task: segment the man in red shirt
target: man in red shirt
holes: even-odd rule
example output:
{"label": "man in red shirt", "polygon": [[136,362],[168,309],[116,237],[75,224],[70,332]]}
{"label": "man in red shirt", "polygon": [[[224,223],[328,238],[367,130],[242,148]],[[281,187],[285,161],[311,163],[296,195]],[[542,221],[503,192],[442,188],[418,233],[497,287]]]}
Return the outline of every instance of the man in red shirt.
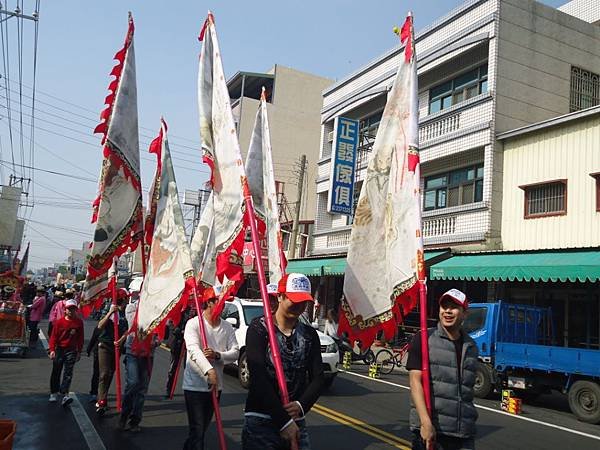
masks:
{"label": "man in red shirt", "polygon": [[[77,312],[78,308],[76,300],[70,299],[65,302],[65,313],[63,317],[55,321],[49,343],[49,356],[53,361],[53,367],[50,380],[50,388],[51,392],[49,402],[57,402],[59,393],[63,394],[62,406],[68,406],[73,400],[69,395],[69,393],[75,362],[79,361],[84,341],[84,332],[83,323]],[[61,372],[63,376],[62,383],[60,382]]]}

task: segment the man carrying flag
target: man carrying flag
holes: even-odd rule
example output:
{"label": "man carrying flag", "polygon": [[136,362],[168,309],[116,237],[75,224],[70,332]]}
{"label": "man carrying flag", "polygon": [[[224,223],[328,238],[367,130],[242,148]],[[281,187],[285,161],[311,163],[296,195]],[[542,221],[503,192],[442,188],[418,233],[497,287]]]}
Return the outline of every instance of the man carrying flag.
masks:
{"label": "man carrying flag", "polygon": [[409,371],[411,394],[410,429],[415,433],[412,449],[425,450],[435,442],[438,449],[445,450],[453,449],[462,450],[474,450],[475,423],[478,415],[473,403],[474,394],[475,372],[478,362],[478,352],[476,344],[462,328],[468,306],[468,301],[464,293],[456,289],[450,289],[439,298],[439,321],[437,327],[428,330],[428,346],[430,350],[430,360],[433,402],[435,406],[432,419],[428,413],[424,395],[422,378],[421,335],[416,333],[412,341],[406,366]]}

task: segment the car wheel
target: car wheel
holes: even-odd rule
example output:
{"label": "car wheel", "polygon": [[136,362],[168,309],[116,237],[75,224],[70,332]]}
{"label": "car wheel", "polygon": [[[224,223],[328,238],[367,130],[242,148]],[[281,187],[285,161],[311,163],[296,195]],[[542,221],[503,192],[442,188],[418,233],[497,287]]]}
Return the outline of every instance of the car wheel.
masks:
{"label": "car wheel", "polygon": [[249,372],[246,354],[244,351],[240,356],[238,362],[238,373],[240,384],[244,389],[249,389]]}
{"label": "car wheel", "polygon": [[480,398],[486,398],[491,394],[492,390],[492,376],[490,367],[484,363],[478,362],[475,372],[475,382],[473,388],[474,392],[474,396]]}
{"label": "car wheel", "polygon": [[575,382],[569,391],[568,398],[570,408],[580,421],[593,424],[600,423],[600,386],[594,382],[581,380]]}

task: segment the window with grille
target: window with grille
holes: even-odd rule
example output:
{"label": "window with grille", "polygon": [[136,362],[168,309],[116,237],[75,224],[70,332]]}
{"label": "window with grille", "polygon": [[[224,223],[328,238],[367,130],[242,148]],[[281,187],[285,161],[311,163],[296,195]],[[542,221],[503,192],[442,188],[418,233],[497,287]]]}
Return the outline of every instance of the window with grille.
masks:
{"label": "window with grille", "polygon": [[567,213],[567,180],[558,180],[556,181],[530,185],[521,186],[525,194],[524,218],[535,218],[559,215],[563,215]]}
{"label": "window with grille", "polygon": [[488,67],[486,62],[486,64],[464,73],[457,77],[431,88],[429,92],[429,115],[481,94],[487,92],[488,88]]}
{"label": "window with grille", "polygon": [[482,201],[483,197],[483,164],[474,165],[431,176],[425,178],[424,203],[424,211],[433,210],[473,203]]}
{"label": "window with grille", "polygon": [[588,108],[600,104],[600,75],[577,67],[571,66],[570,93],[570,111],[573,112]]}

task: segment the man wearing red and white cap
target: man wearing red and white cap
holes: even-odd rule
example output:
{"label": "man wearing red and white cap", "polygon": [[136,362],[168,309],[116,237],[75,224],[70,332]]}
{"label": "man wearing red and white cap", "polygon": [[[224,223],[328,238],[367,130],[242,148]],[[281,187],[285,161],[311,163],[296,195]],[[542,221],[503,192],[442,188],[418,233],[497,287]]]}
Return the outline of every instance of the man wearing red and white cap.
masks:
{"label": "man wearing red and white cap", "polygon": [[478,359],[478,352],[475,342],[462,328],[468,306],[468,300],[465,294],[457,289],[450,289],[439,298],[439,321],[437,327],[428,330],[428,339],[432,393],[433,413],[431,419],[427,412],[423,390],[421,364],[421,336],[418,332],[412,340],[406,367],[409,372],[411,396],[410,427],[414,434],[412,449],[427,449],[432,441],[436,443],[436,449],[474,449],[475,425],[477,418],[477,412],[473,404],[475,376]]}
{"label": "man wearing red and white cap", "polygon": [[[65,308],[64,317],[55,321],[49,343],[49,356],[53,361],[53,366],[50,381],[50,392],[49,402],[56,402],[58,399],[58,393],[63,394],[62,405],[65,406],[69,405],[73,400],[69,395],[69,391],[72,379],[74,365],[80,358],[84,340],[84,332],[83,323],[78,314],[78,306],[76,300],[70,299],[65,302]],[[60,380],[62,372],[62,382]]]}
{"label": "man wearing red and white cap", "polygon": [[324,376],[318,335],[312,327],[298,320],[309,302],[313,302],[310,280],[304,275],[295,273],[283,275],[278,285],[278,306],[274,315],[275,331],[287,384],[290,402],[282,406],[269,343],[269,338],[264,317],[255,318],[249,326],[246,337],[246,352],[250,377],[249,393],[246,401],[244,426],[242,436],[242,445],[245,450],[262,450],[288,448],[290,442],[297,441],[299,450],[310,450],[310,442],[304,418],[319,396],[324,383]]}

